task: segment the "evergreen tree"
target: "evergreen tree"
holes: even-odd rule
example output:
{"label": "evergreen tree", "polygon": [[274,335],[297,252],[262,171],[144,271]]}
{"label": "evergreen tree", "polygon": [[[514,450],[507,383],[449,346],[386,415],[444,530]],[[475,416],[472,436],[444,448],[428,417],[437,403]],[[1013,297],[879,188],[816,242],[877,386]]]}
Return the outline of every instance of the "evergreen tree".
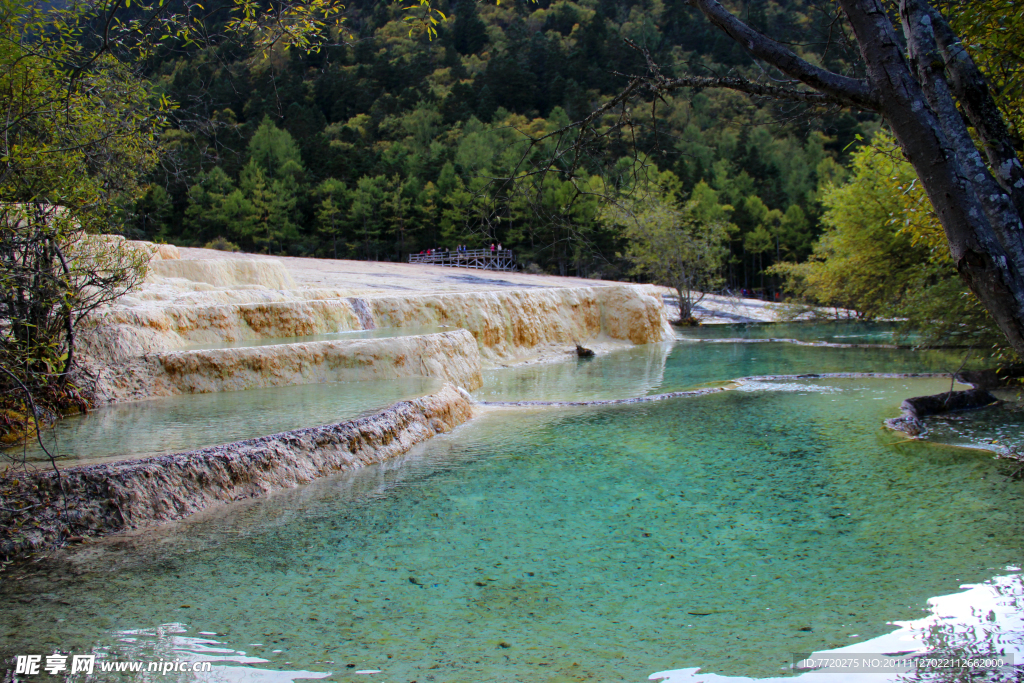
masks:
{"label": "evergreen tree", "polygon": [[278,178],[287,163],[292,163],[303,169],[302,157],[298,146],[288,131],[277,128],[268,115],[265,115],[260,125],[248,144],[249,159],[254,162],[261,168],[268,178]]}
{"label": "evergreen tree", "polygon": [[347,187],[342,181],[332,178],[328,178],[320,183],[315,190],[315,194],[320,200],[317,210],[317,223],[320,233],[330,239],[333,258],[338,259],[338,252],[337,247],[341,229],[347,209],[349,198]]}
{"label": "evergreen tree", "polygon": [[382,247],[381,237],[383,233],[382,209],[385,202],[388,185],[388,180],[384,175],[360,178],[352,194],[349,212],[349,222],[352,227],[350,248],[361,258],[368,260],[379,260]]}

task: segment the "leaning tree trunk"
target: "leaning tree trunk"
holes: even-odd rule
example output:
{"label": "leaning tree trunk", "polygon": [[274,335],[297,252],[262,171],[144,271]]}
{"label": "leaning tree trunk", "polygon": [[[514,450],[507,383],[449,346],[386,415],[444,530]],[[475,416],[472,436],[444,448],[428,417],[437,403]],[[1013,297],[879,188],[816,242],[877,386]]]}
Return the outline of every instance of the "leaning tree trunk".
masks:
{"label": "leaning tree trunk", "polygon": [[[881,115],[891,127],[910,163],[914,166],[945,231],[951,254],[962,278],[983,303],[1018,354],[1024,356],[1024,230],[1020,214],[1007,189],[1000,186],[985,165],[963,121],[945,75],[946,66],[935,41],[934,23],[945,22],[919,0],[902,0],[900,8],[911,59],[909,64],[899,47],[894,29],[879,0],[841,0],[868,68],[869,80],[879,93]],[[986,116],[1000,116],[994,107],[987,111]],[[1021,167],[1015,156],[1008,168]]]}
{"label": "leaning tree trunk", "polygon": [[[790,48],[752,29],[726,10],[717,0],[688,0],[714,24],[755,57],[776,68],[804,87],[768,84],[735,78],[665,77],[645,50],[649,75],[637,78],[619,98],[625,101],[641,82],[657,95],[683,88],[729,88],[760,96],[823,105],[836,105],[876,112],[890,125],[910,163],[914,166],[942,224],[957,271],[988,310],[1014,350],[1024,358],[1024,169],[1016,156],[1005,123],[979,71],[942,15],[925,0],[898,0],[909,57],[905,55],[882,0],[839,0],[856,38],[867,72],[867,79],[853,78],[826,70],[799,57]],[[979,152],[964,120],[965,115],[982,145]]]}

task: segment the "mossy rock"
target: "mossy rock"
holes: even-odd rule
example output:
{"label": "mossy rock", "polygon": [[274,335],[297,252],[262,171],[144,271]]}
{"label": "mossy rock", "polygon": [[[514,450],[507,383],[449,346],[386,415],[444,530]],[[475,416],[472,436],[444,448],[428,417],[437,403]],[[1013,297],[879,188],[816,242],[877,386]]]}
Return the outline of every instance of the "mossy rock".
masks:
{"label": "mossy rock", "polygon": [[10,409],[0,409],[0,446],[12,446],[23,442],[35,436],[36,432],[34,423],[27,412]]}

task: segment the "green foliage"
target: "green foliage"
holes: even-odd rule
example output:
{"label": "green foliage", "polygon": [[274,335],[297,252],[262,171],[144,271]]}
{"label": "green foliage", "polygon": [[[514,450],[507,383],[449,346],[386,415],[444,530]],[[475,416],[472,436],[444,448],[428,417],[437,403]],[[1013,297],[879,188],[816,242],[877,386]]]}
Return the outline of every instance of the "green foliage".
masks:
{"label": "green foliage", "polygon": [[334,178],[328,178],[319,184],[314,193],[315,198],[319,200],[317,212],[317,223],[320,234],[328,237],[333,243],[333,257],[338,259],[337,250],[337,243],[350,200],[348,190],[344,183]]}
{"label": "green foliage", "polygon": [[250,161],[261,168],[267,176],[274,179],[291,175],[296,175],[304,171],[300,150],[289,132],[278,128],[271,120],[269,116],[265,116],[248,144],[248,151]]}
{"label": "green foliage", "polygon": [[719,285],[727,249],[726,242],[729,232],[735,227],[727,222],[731,207],[719,204],[717,194],[705,184],[698,185],[688,202],[679,202],[672,189],[679,184],[673,174],[666,172],[659,176],[654,190],[646,197],[626,199],[621,206],[610,206],[604,213],[604,220],[621,228],[627,241],[626,255],[634,265],[634,272],[647,276],[652,282],[675,289],[680,301],[679,324],[695,323],[694,310],[706,293]]}
{"label": "green foliage", "polygon": [[166,108],[147,91],[145,80],[107,54],[94,55],[87,70],[70,68],[82,55],[77,26],[91,17],[87,9],[65,9],[53,15],[17,2],[0,3],[0,97],[5,113],[0,145],[0,285],[0,366],[3,409],[31,417],[30,401],[40,417],[87,405],[79,387],[72,382],[77,325],[90,311],[126,292],[141,279],[149,256],[121,240],[92,237],[112,230],[122,215],[122,207],[144,196],[145,217],[155,227],[169,219],[170,207],[166,192],[142,185],[143,176],[157,161],[156,135],[164,123]]}
{"label": "green foliage", "polygon": [[1024,19],[1019,4],[1013,0],[963,0],[947,3],[944,11],[978,66],[986,76],[1001,112],[1019,138],[1024,130]]}
{"label": "green foliage", "polygon": [[840,185],[830,184],[823,192],[825,232],[814,246],[812,257],[803,263],[787,262],[776,265],[773,271],[787,278],[792,289],[811,303],[849,310],[864,319],[893,318],[902,320],[906,330],[923,333],[925,343],[972,344],[985,349],[1001,349],[1006,341],[982,307],[957,276],[940,226],[910,164],[900,157],[891,138],[880,134],[854,154],[850,181]]}
{"label": "green foliage", "polygon": [[219,237],[203,245],[204,248],[231,252],[240,252],[241,250],[239,246],[222,237]]}
{"label": "green foliage", "polygon": [[[579,119],[623,84],[614,74],[642,68],[636,52],[621,43],[624,35],[646,42],[664,62],[678,61],[677,46],[691,52],[711,69],[739,64],[739,53],[693,22],[686,7],[564,2],[518,5],[459,2],[431,41],[422,33],[411,34],[402,8],[359,0],[349,5],[350,28],[359,38],[350,45],[331,45],[314,54],[274,50],[254,56],[243,44],[209,47],[154,65],[153,78],[171,99],[185,101],[204,87],[211,97],[187,111],[217,121],[200,136],[182,127],[174,133],[179,172],[152,177],[171,197],[174,214],[159,234],[139,221],[138,228],[182,244],[201,244],[223,233],[244,247],[301,255],[400,260],[423,248],[502,243],[547,273],[625,278],[631,265],[620,256],[626,244],[620,230],[596,219],[600,193],[636,184],[630,160],[609,165],[589,158],[572,178],[564,176],[558,137],[544,137]],[[726,275],[730,287],[773,286],[763,271],[780,258],[805,258],[820,227],[817,188],[822,175],[841,171],[843,148],[873,125],[867,117],[826,118],[785,128],[773,125],[779,114],[771,104],[756,104],[733,92],[678,93],[657,105],[658,131],[635,128],[635,141],[646,160],[677,175],[682,193],[692,193],[702,181],[738,210]],[[304,169],[295,175],[291,239],[256,241],[240,224],[247,212],[226,210],[213,195],[231,196],[231,190],[198,190],[217,166],[237,190],[245,164],[255,157],[272,185],[286,156]],[[828,35],[799,0],[785,0],[784,9],[802,23],[800,31],[780,29],[779,36],[805,40],[809,34]],[[744,250],[747,232],[771,233],[773,247],[757,253]],[[330,178],[349,188],[344,201],[334,195],[326,208],[319,187]],[[756,201],[773,216],[770,220],[744,220],[744,207]],[[626,139],[610,145],[610,154],[626,156]]]}
{"label": "green foliage", "polygon": [[[86,399],[74,383],[76,334],[87,313],[129,291],[143,276],[151,254],[146,249],[104,233],[128,232],[123,219],[132,216],[140,233],[161,236],[175,233],[186,204],[167,183],[145,183],[166,145],[183,149],[196,138],[178,129],[161,138],[177,107],[136,65],[168,46],[198,46],[212,29],[198,20],[202,6],[188,2],[116,2],[30,3],[19,0],[0,0],[0,103],[5,114],[0,137],[0,303],[0,386],[4,429],[11,427],[11,414],[31,419],[87,407]],[[274,248],[294,234],[293,216],[304,171],[298,149],[270,125],[253,139],[253,153],[272,166],[272,182],[263,192],[250,177],[237,184],[223,171],[204,174],[192,186],[186,212],[211,237],[237,231],[251,234],[252,242]],[[279,54],[292,47],[315,48],[341,7],[325,0],[284,0],[267,13],[265,6],[241,0],[224,8],[219,17],[237,37],[243,32],[254,47]]]}
{"label": "green foliage", "polygon": [[390,189],[388,179],[382,175],[360,178],[352,194],[352,201],[349,213],[349,220],[353,228],[351,235],[356,239],[348,246],[365,260],[379,260],[382,248],[384,206],[386,195]]}

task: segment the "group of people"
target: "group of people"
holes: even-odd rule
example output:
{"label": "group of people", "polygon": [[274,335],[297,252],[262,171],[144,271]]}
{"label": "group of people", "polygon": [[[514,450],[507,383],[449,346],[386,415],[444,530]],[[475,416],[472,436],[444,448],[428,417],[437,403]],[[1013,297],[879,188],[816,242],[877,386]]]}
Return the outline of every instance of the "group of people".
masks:
{"label": "group of people", "polygon": [[775,291],[774,294],[768,294],[762,291],[757,291],[745,288],[741,288],[741,298],[754,298],[764,300],[769,300],[773,299],[776,301],[781,301],[782,297],[780,291]]}
{"label": "group of people", "polygon": [[[435,256],[443,258],[451,258],[452,250],[445,248],[429,248],[419,252],[420,256]],[[489,249],[492,256],[499,255],[503,253],[507,256],[511,258],[511,250],[504,249],[501,243],[491,243]],[[467,245],[458,245],[455,251],[457,257],[462,254],[468,253],[469,249]]]}
{"label": "group of people", "polygon": [[[450,249],[435,248],[434,247],[419,251],[419,255],[424,256],[436,256],[448,258],[451,253]],[[463,249],[461,246],[457,248],[457,252],[461,252]]]}

